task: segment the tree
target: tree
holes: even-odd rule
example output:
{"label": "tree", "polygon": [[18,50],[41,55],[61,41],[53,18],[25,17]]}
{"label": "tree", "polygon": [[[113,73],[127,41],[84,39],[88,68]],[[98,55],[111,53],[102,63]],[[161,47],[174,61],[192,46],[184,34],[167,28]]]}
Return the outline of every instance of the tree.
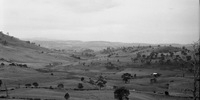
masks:
{"label": "tree", "polygon": [[101,88],[105,86],[104,82],[102,81],[98,81],[97,83],[97,87],[98,85],[101,91]]}
{"label": "tree", "polygon": [[141,56],[141,54],[139,53],[137,53],[137,57],[135,58],[140,58]]}
{"label": "tree", "polygon": [[169,96],[169,92],[167,91],[165,91],[165,95],[168,96]]}
{"label": "tree", "polygon": [[53,76],[55,74],[52,73],[49,75]]}
{"label": "tree", "polygon": [[188,56],[186,60],[179,60],[179,63],[183,63],[181,64],[189,66],[187,67],[188,71],[193,73],[193,89],[191,90],[193,94],[193,100],[197,100],[198,97],[199,99],[199,85],[200,79],[199,75],[200,75],[199,69],[200,71],[199,66],[200,68],[199,63],[199,58],[200,48],[199,43],[200,41],[199,40],[191,45],[193,46],[193,47],[191,51],[190,50],[191,54],[191,57]]}
{"label": "tree", "polygon": [[189,61],[190,61],[192,57],[190,56],[186,56],[188,62]]}
{"label": "tree", "polygon": [[66,100],[69,100],[70,96],[67,92],[64,97]]}
{"label": "tree", "polygon": [[93,85],[95,85],[94,79],[93,81],[90,77],[89,79],[89,82],[87,82]]}
{"label": "tree", "polygon": [[82,89],[84,87],[82,83],[79,83],[78,86],[79,89]]}
{"label": "tree", "polygon": [[174,55],[174,53],[172,52],[168,52],[170,53],[170,57],[173,57]]}
{"label": "tree", "polygon": [[61,83],[56,86],[60,89],[65,87],[64,86],[62,83]]}
{"label": "tree", "polygon": [[100,90],[102,87],[105,87],[107,82],[103,76],[101,74],[96,82],[95,82],[98,87],[99,85]]}
{"label": "tree", "polygon": [[81,81],[84,81],[84,77],[81,77]]}
{"label": "tree", "polygon": [[2,63],[1,62],[1,66],[4,66],[6,64]]}
{"label": "tree", "polygon": [[117,100],[129,100],[128,96],[129,96],[130,94],[129,90],[123,87],[119,88],[114,91],[114,98]]}
{"label": "tree", "polygon": [[7,45],[9,43],[6,41],[2,41],[3,46],[4,45]]}
{"label": "tree", "polygon": [[200,41],[199,41],[193,44],[193,46],[192,56],[193,60],[192,62],[190,61],[188,61],[189,64],[190,62],[193,68],[193,78],[194,76],[193,83],[193,99],[196,100],[198,99],[196,98],[200,98],[198,96],[199,92],[199,88],[200,76],[199,78],[200,74],[199,69],[200,71],[199,67],[200,69],[199,62],[199,58],[200,48],[199,43]]}
{"label": "tree", "polygon": [[156,78],[152,78],[151,80],[150,78],[150,83],[152,84],[157,82],[157,79]]}
{"label": "tree", "polygon": [[138,77],[136,76],[138,75],[134,74],[134,78]]}
{"label": "tree", "polygon": [[26,87],[31,87],[31,84],[25,84]]}
{"label": "tree", "polygon": [[0,80],[0,88],[3,83],[2,80]]}
{"label": "tree", "polygon": [[32,85],[35,87],[38,87],[40,85],[36,82],[35,81]]}
{"label": "tree", "polygon": [[128,83],[133,76],[129,73],[124,73],[121,77],[125,83]]}

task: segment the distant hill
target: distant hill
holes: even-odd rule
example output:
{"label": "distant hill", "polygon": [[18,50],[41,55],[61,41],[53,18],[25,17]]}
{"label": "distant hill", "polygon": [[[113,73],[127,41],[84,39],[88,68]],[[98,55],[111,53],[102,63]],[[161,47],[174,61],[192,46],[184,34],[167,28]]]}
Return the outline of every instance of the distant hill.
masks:
{"label": "distant hill", "polygon": [[68,40],[64,41],[54,40],[31,40],[34,42],[41,45],[42,46],[47,48],[56,49],[74,50],[78,50],[87,49],[98,50],[96,51],[104,49],[108,47],[113,47],[115,48],[120,47],[137,46],[155,46],[159,45],[164,46],[168,46],[170,45],[176,47],[181,47],[185,45],[177,44],[155,44],[139,43],[127,43],[115,42],[99,41],[89,41],[83,42],[85,41]]}

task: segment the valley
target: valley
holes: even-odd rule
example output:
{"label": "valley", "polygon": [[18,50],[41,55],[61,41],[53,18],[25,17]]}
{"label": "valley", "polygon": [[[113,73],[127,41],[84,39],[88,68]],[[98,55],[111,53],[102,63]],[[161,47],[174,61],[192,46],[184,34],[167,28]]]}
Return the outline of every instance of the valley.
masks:
{"label": "valley", "polygon": [[[199,69],[199,45],[194,49],[189,45],[181,45],[177,46],[171,45],[159,45],[143,44],[145,45],[119,44],[114,45],[99,43],[101,47],[90,46],[88,49],[86,42],[82,47],[66,49],[67,47],[56,45],[50,42],[48,42],[50,46],[45,46],[36,42],[24,41],[9,35],[4,34],[1,31],[0,36],[0,79],[2,82],[0,89],[0,99],[3,100],[68,100],[64,97],[68,92],[69,96],[69,100],[115,100],[114,91],[121,87],[125,87],[130,92],[128,96],[129,100],[193,100],[194,76],[194,68]],[[199,83],[199,76],[197,76],[197,86]],[[124,74],[127,75],[126,73],[130,74],[130,77],[127,76],[123,77]],[[198,86],[196,94],[199,94],[199,88]],[[154,73],[161,74],[155,77]]]}

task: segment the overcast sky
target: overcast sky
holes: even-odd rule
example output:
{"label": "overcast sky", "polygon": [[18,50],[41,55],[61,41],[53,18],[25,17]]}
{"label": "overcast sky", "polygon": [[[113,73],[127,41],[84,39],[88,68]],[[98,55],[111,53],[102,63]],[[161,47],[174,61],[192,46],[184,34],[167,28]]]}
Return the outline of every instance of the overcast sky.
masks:
{"label": "overcast sky", "polygon": [[0,0],[0,29],[4,32],[9,32],[13,36],[20,38],[36,38],[34,37],[51,39],[70,40],[95,41],[103,41],[126,42],[159,43],[191,43],[199,39],[199,0]]}

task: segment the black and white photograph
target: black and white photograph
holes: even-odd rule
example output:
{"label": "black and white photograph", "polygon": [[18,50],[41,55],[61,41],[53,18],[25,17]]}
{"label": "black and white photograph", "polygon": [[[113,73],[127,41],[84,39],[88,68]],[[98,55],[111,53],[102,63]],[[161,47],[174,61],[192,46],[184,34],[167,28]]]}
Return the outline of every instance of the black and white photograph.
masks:
{"label": "black and white photograph", "polygon": [[199,93],[200,95],[200,68],[199,56],[200,50],[200,0],[0,0],[0,100],[200,100]]}

